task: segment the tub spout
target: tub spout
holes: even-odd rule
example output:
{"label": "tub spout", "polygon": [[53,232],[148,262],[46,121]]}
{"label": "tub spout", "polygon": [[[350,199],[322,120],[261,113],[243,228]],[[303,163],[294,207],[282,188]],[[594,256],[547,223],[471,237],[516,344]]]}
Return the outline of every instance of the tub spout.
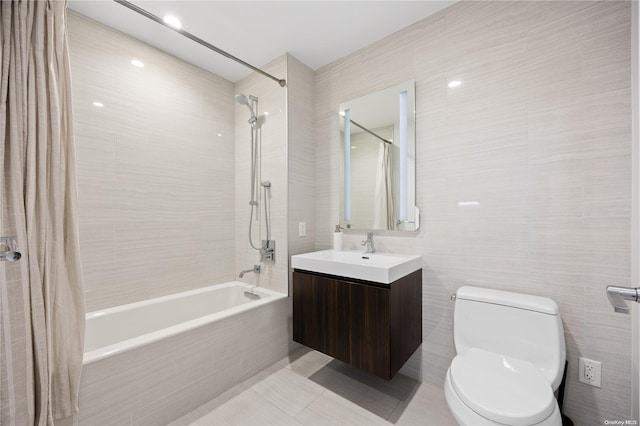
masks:
{"label": "tub spout", "polygon": [[253,268],[241,271],[239,275],[240,278],[242,278],[245,274],[249,272],[253,272],[259,274],[260,274],[261,270],[261,269],[260,265],[254,265]]}

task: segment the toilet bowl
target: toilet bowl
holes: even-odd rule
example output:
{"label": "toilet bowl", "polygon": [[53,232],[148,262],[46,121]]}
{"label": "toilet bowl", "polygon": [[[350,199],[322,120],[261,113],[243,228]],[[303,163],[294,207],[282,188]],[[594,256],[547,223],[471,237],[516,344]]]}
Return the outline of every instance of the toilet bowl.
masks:
{"label": "toilet bowl", "polygon": [[457,422],[462,425],[562,426],[562,419],[554,393],[560,382],[565,356],[563,328],[557,306],[551,299],[473,287],[463,287],[457,291],[454,318],[454,338],[457,353],[447,372],[444,385],[445,396],[450,409]]}
{"label": "toilet bowl", "polygon": [[476,349],[470,349],[462,356],[457,356],[448,370],[445,382],[445,397],[456,420],[462,425],[504,425],[523,426],[538,425],[543,426],[562,425],[561,415],[552,390],[547,380],[531,365],[520,360],[513,360],[488,352],[483,354]]}

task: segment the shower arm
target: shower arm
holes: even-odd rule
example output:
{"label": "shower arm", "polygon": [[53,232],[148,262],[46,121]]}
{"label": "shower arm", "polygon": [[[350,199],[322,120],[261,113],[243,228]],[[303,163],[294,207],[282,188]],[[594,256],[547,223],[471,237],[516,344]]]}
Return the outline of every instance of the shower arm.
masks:
{"label": "shower arm", "polygon": [[277,82],[282,87],[286,86],[286,79],[280,79],[244,61],[217,47],[194,35],[184,30],[176,28],[164,22],[164,20],[140,7],[133,4],[126,0],[112,0],[115,2],[132,10],[137,13],[141,14],[147,18],[156,22],[178,33],[219,54],[240,64]]}

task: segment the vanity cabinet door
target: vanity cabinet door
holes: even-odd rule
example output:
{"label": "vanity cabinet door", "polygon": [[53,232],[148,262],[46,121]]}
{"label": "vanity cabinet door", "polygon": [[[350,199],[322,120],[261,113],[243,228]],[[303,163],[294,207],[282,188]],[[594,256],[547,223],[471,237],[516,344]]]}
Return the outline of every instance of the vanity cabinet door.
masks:
{"label": "vanity cabinet door", "polygon": [[389,289],[345,281],[338,279],[295,271],[293,279],[293,333],[294,341],[298,342],[366,371],[389,379],[390,371],[389,304]]}
{"label": "vanity cabinet door", "polygon": [[390,341],[389,310],[389,289],[361,284],[344,282],[349,288],[350,297],[349,312],[349,341],[350,353],[348,362],[355,367],[390,380]]}
{"label": "vanity cabinet door", "polygon": [[293,297],[294,301],[293,316],[293,340],[345,362],[349,362],[349,289],[338,280],[294,271],[293,284]]}

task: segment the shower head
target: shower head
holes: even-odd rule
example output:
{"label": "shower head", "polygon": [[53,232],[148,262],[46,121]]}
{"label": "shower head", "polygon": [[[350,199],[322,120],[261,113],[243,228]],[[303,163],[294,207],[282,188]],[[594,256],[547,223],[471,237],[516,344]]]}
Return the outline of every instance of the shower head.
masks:
{"label": "shower head", "polygon": [[257,122],[257,118],[248,98],[242,93],[240,93],[235,95],[235,99],[238,104],[247,106],[251,113],[251,117],[248,121],[251,126],[253,127],[255,126]]}
{"label": "shower head", "polygon": [[242,105],[249,105],[249,102],[247,98],[243,93],[238,93],[240,94],[236,94],[235,97],[236,102]]}

